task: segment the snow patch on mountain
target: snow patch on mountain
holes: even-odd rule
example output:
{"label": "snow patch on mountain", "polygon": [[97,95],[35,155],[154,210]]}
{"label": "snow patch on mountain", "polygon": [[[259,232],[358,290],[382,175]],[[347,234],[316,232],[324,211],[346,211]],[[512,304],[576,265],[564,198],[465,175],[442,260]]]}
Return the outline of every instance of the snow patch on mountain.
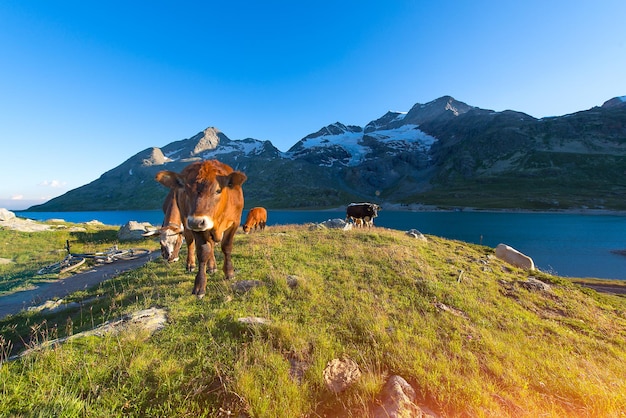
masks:
{"label": "snow patch on mountain", "polygon": [[420,130],[417,125],[411,124],[400,125],[394,128],[389,128],[391,123],[396,121],[401,122],[407,113],[393,112],[388,112],[383,118],[369,123],[364,131],[353,127],[349,130],[337,128],[346,126],[339,124],[331,125],[317,133],[306,137],[290,150],[285,156],[293,159],[308,155],[316,154],[320,157],[317,163],[321,166],[331,166],[337,164],[349,166],[355,166],[360,164],[375,153],[371,140],[374,139],[378,143],[384,145],[389,153],[406,151],[417,152],[428,152],[437,139]]}
{"label": "snow patch on mountain", "polygon": [[[230,155],[236,158],[240,156],[251,157],[257,156],[274,149],[269,141],[262,141],[251,138],[240,140],[230,140],[221,133],[221,138],[215,137],[215,141],[209,146],[203,146],[202,142],[207,142],[203,136],[199,142],[200,134],[189,139],[170,144],[165,147],[164,158],[165,162],[173,162],[182,161],[188,159],[207,159],[220,158],[220,156]],[[197,152],[200,148],[203,151]],[[280,151],[276,150],[277,154]]]}
{"label": "snow patch on mountain", "polygon": [[177,160],[179,157],[176,155],[183,151],[183,148],[181,148],[165,153],[165,157],[166,157],[172,161]]}
{"label": "snow patch on mountain", "polygon": [[[336,147],[337,146],[342,148],[351,155],[348,165],[355,165],[359,163],[367,153],[369,151],[369,147],[364,147],[360,142],[364,136],[362,132],[343,131],[342,133],[336,134],[330,134],[313,137],[309,137],[301,141],[301,147],[297,154],[308,152],[316,149]],[[332,161],[328,163],[332,166]]]}
{"label": "snow patch on mountain", "polygon": [[417,145],[420,150],[424,151],[428,151],[430,148],[437,140],[436,138],[429,135],[419,129],[417,125],[407,124],[394,129],[386,130],[381,130],[370,133],[369,136],[376,138],[379,141],[398,148],[400,147],[404,147],[407,143]]}
{"label": "snow patch on mountain", "polygon": [[225,144],[220,144],[220,146],[214,149],[205,152],[200,156],[205,159],[215,158],[220,155],[235,153],[242,154],[246,156],[253,156],[261,154],[264,149],[264,143],[260,141],[249,139],[245,139],[247,140],[231,141]]}

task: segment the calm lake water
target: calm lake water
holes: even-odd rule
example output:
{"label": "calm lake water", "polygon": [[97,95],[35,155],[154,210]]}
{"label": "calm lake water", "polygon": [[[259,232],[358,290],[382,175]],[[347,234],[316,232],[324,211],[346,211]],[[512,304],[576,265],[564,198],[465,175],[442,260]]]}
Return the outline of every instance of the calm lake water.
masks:
{"label": "calm lake water", "polygon": [[[589,215],[554,213],[432,212],[383,211],[375,221],[376,226],[403,230],[416,229],[424,233],[494,247],[501,243],[507,244],[532,257],[540,270],[568,277],[593,277],[626,280],[626,256],[611,253],[615,250],[626,250],[626,216],[606,215]],[[16,212],[17,216],[40,220],[58,218],[77,223],[97,220],[110,225],[122,225],[131,220],[160,225],[164,216],[160,210],[148,211],[61,212]],[[334,218],[345,219],[345,211],[295,211],[269,210],[268,215],[268,226],[282,224],[299,224],[323,221]],[[248,210],[243,215],[244,220]]]}

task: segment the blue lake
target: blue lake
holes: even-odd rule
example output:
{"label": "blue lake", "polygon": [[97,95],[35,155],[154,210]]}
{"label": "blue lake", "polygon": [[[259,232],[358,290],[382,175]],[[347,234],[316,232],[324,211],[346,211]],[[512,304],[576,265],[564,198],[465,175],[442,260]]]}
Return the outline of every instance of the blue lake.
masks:
{"label": "blue lake", "polygon": [[[626,250],[626,216],[608,215],[590,215],[555,213],[467,212],[430,212],[386,211],[382,210],[375,222],[376,226],[402,230],[416,229],[424,233],[494,247],[501,243],[507,244],[532,257],[540,270],[568,277],[593,277],[626,280],[626,256],[611,252],[617,250]],[[60,212],[16,212],[17,216],[40,220],[58,218],[77,223],[97,220],[110,225],[122,225],[131,220],[160,225],[164,216],[160,210],[147,211]],[[269,210],[268,215],[268,226],[283,224],[300,224],[323,221],[334,218],[345,218],[345,211],[303,211]],[[244,220],[248,210],[243,215]]]}

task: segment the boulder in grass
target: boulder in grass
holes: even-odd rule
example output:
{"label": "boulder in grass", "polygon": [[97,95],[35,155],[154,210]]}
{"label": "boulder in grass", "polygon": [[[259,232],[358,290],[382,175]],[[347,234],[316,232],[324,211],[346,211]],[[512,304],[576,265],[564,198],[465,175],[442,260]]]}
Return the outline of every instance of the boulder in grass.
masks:
{"label": "boulder in grass", "polygon": [[329,362],[323,372],[323,378],[329,390],[334,393],[339,393],[344,391],[358,380],[361,376],[361,372],[356,362],[349,358],[345,357],[340,359],[334,359]]}
{"label": "boulder in grass", "polygon": [[416,404],[416,393],[412,386],[403,378],[395,374],[388,380],[379,396],[380,400],[380,404],[371,412],[370,416],[374,418],[387,418],[391,417],[416,418],[430,418],[436,416]]}
{"label": "boulder in grass", "polygon": [[507,245],[501,243],[496,247],[495,252],[496,257],[516,267],[528,270],[535,270],[534,261],[530,257]]}
{"label": "boulder in grass", "polygon": [[427,241],[427,239],[420,231],[415,229],[412,229],[406,232],[407,235],[415,238],[422,241]]}
{"label": "boulder in grass", "polygon": [[143,240],[144,238],[143,234],[155,228],[149,223],[145,222],[142,223],[134,221],[129,221],[128,223],[122,226],[118,232],[117,236],[120,241],[136,241]]}
{"label": "boulder in grass", "polygon": [[0,208],[0,221],[7,221],[16,218],[16,215],[12,212],[5,208]]}
{"label": "boulder in grass", "polygon": [[345,222],[345,220],[337,218],[333,219],[329,219],[319,224],[322,228],[335,229],[339,229],[348,230],[352,229],[352,224]]}

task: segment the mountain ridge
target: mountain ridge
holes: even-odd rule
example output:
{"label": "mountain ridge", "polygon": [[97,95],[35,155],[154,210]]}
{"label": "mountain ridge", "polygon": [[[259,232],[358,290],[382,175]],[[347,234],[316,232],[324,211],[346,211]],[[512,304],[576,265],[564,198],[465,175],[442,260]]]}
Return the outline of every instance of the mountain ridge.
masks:
{"label": "mountain ridge", "polygon": [[152,179],[158,170],[165,169],[178,171],[192,161],[216,158],[246,173],[249,179],[244,188],[247,203],[275,208],[315,208],[342,205],[354,200],[372,200],[402,204],[412,203],[493,208],[560,209],[589,207],[625,209],[626,185],[622,179],[626,169],[626,96],[613,98],[598,106],[568,115],[537,119],[522,112],[507,110],[499,112],[471,106],[448,95],[424,104],[417,103],[407,112],[388,112],[362,127],[335,122],[299,140],[284,153],[270,142],[251,138],[232,140],[217,128],[210,127],[188,138],[172,142],[162,147],[151,147],[137,153],[93,182],[28,210],[76,210],[151,209],[159,207],[166,191]]}

